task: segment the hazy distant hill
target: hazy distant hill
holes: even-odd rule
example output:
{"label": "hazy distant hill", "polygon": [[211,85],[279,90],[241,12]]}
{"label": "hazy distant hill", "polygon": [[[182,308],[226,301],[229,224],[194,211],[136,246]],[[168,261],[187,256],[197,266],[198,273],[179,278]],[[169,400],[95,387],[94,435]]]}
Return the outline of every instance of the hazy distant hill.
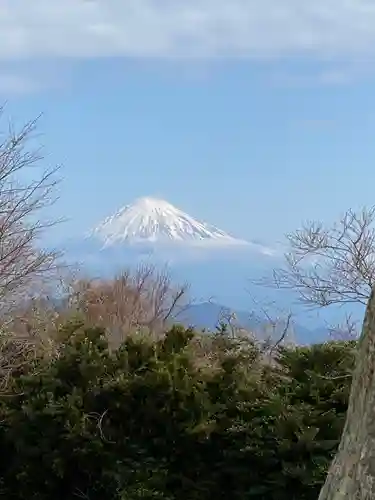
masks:
{"label": "hazy distant hill", "polygon": [[[246,329],[256,332],[264,333],[266,325],[266,320],[260,317],[241,310],[234,310],[222,305],[211,302],[205,302],[191,305],[175,317],[177,321],[187,326],[193,326],[197,328],[204,328],[211,331],[215,330],[221,318],[226,317],[230,314],[234,315],[234,320],[236,324]],[[324,341],[329,339],[329,333],[327,328],[323,327],[315,329],[309,329],[298,324],[293,324],[293,340],[299,344],[307,344]]]}

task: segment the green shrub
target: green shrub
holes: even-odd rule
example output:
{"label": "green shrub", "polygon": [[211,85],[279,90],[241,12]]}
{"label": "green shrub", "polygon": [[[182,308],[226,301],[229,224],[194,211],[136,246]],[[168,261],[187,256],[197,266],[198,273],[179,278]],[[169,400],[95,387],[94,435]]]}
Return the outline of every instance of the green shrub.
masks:
{"label": "green shrub", "polygon": [[255,346],[239,351],[233,341],[220,358],[219,365],[211,370],[196,365],[190,343],[195,333],[177,326],[168,331],[162,340],[154,341],[129,336],[117,351],[110,352],[102,329],[86,329],[80,324],[70,324],[62,333],[63,341],[57,356],[50,360],[36,359],[26,372],[20,374],[13,380],[12,394],[2,397],[0,437],[3,454],[0,473],[0,493],[10,499],[69,499],[82,498],[106,500],[167,499],[196,499],[315,500],[339,440],[345,416],[353,357],[353,344],[335,343],[305,348],[280,350],[278,367],[258,366]]}

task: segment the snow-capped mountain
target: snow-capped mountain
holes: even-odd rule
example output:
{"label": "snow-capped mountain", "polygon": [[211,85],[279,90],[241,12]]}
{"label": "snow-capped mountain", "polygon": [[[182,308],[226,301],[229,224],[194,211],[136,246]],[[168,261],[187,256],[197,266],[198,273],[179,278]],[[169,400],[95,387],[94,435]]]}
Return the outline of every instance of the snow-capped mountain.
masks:
{"label": "snow-capped mountain", "polygon": [[165,201],[149,197],[144,197],[136,200],[133,204],[123,207],[115,214],[108,217],[91,232],[90,236],[102,242],[104,247],[109,247],[120,244],[126,244],[130,245],[140,243],[182,243],[186,245],[247,245],[247,242],[233,237],[227,233],[212,225],[197,220]]}

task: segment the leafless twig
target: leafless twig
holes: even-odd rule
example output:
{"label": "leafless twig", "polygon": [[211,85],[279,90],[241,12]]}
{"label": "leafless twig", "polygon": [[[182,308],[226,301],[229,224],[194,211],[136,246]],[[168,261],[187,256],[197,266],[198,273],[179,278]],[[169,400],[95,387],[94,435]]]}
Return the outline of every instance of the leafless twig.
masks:
{"label": "leafless twig", "polygon": [[40,173],[37,168],[43,159],[40,149],[33,149],[28,147],[28,143],[32,140],[36,129],[37,119],[28,123],[17,132],[11,126],[8,132],[0,141],[0,289],[1,311],[35,292],[46,278],[56,269],[57,252],[43,249],[40,244],[42,234],[58,222],[57,220],[42,220],[39,214],[56,200],[55,194],[59,180],[56,176],[59,167],[48,169]]}
{"label": "leafless twig", "polygon": [[335,304],[345,304],[356,303],[365,305],[370,296],[372,288],[375,283],[375,229],[373,225],[375,217],[375,207],[357,212],[349,209],[338,222],[329,228],[318,222],[307,223],[299,230],[287,235],[290,250],[285,255],[286,266],[274,271],[272,279],[261,280],[262,284],[297,291],[301,302],[310,306],[326,307]]}

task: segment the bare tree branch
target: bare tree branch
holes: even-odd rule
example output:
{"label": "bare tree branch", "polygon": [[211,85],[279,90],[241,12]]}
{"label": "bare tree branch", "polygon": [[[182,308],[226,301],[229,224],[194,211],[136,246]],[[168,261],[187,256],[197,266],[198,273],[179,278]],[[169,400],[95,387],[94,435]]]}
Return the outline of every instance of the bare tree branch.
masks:
{"label": "bare tree branch", "polygon": [[285,254],[285,267],[274,271],[272,279],[262,280],[262,284],[274,286],[284,289],[291,289],[298,292],[300,301],[307,305],[315,307],[325,307],[335,304],[347,304],[351,303],[366,304],[375,283],[375,230],[373,226],[375,215],[375,206],[369,209],[365,208],[358,213],[351,210],[347,211],[339,222],[327,228],[323,224],[314,222],[306,224],[299,230],[287,235],[290,250]]}
{"label": "bare tree branch", "polygon": [[[29,298],[38,296],[44,286],[58,267],[58,253],[43,248],[41,238],[46,230],[58,222],[41,219],[43,211],[55,201],[54,195],[59,181],[56,176],[58,168],[47,169],[41,172],[40,168],[43,158],[40,148],[33,147],[28,143],[35,138],[37,119],[28,123],[18,131],[10,125],[7,131],[0,133],[0,315],[1,321],[0,344],[0,391],[5,392],[13,374],[24,367],[36,351],[36,343],[27,330],[22,334],[15,335],[11,330],[16,320],[15,315],[8,315],[19,309]],[[3,118],[3,108],[0,108],[0,118]]]}
{"label": "bare tree branch", "polygon": [[[55,269],[58,255],[53,251],[42,249],[40,243],[40,239],[45,230],[59,222],[40,219],[40,213],[55,201],[53,194],[56,190],[59,180],[56,176],[58,168],[48,169],[41,173],[36,172],[43,158],[40,149],[33,149],[28,147],[28,143],[33,137],[36,127],[37,119],[25,125],[21,130],[16,131],[10,126],[7,134],[2,134],[0,145],[0,303],[0,311],[9,303],[13,304],[17,300],[22,300],[23,296],[30,291],[30,287],[40,283]],[[32,173],[29,169],[35,169]]]}
{"label": "bare tree branch", "polygon": [[127,271],[123,272],[113,280],[78,280],[72,286],[69,302],[69,308],[74,308],[82,314],[88,324],[102,325],[108,331],[110,338],[115,344],[120,343],[132,331],[143,328],[153,333],[162,333],[170,320],[178,316],[180,308],[186,306],[187,286],[174,287],[166,270],[159,272],[152,266],[143,265],[134,273]]}
{"label": "bare tree branch", "polygon": [[344,319],[342,322],[332,325],[327,325],[328,332],[333,340],[338,340],[345,341],[354,340],[358,338],[360,332],[360,328],[359,324],[357,320],[353,319],[352,314],[346,314]]}

